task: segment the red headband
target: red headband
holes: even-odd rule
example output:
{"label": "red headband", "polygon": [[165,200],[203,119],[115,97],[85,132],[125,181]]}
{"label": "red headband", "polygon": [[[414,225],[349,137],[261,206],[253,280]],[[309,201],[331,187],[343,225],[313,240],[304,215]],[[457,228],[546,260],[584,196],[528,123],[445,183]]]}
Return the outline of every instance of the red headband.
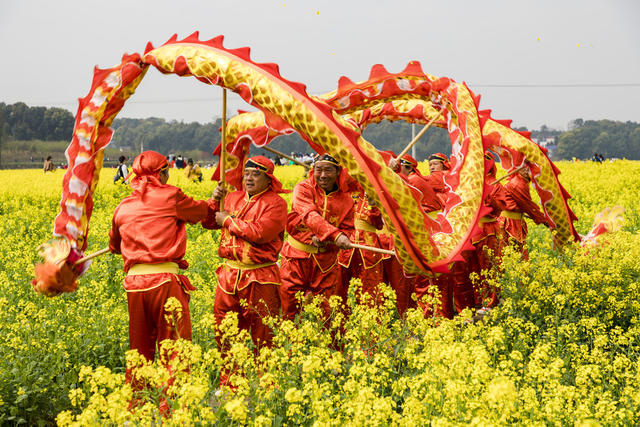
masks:
{"label": "red headband", "polygon": [[434,160],[438,160],[442,162],[443,162],[444,168],[448,171],[451,167],[448,159],[447,156],[441,153],[434,153],[429,157],[429,161]]}
{"label": "red headband", "polygon": [[165,156],[155,151],[145,151],[137,156],[134,161],[132,167],[134,173],[138,176],[155,175],[168,166],[168,164]]}
{"label": "red headband", "polygon": [[162,184],[159,178],[159,173],[168,167],[168,165],[166,157],[159,153],[154,151],[145,151],[136,157],[133,163],[132,168],[135,175],[130,184],[133,189],[140,192],[143,198],[146,191],[147,185],[151,184],[157,186],[163,185]]}
{"label": "red headband", "polygon": [[266,157],[262,156],[255,156],[247,160],[245,164],[245,169],[253,169],[258,170],[266,174],[271,180],[270,186],[273,191],[277,193],[289,193],[292,191],[290,190],[283,189],[281,182],[275,177],[273,173],[275,168],[274,164],[271,160]]}
{"label": "red headband", "polygon": [[415,169],[416,167],[417,169],[418,164],[417,160],[410,155],[409,154],[405,154],[400,158],[400,163],[405,165],[410,166]]}

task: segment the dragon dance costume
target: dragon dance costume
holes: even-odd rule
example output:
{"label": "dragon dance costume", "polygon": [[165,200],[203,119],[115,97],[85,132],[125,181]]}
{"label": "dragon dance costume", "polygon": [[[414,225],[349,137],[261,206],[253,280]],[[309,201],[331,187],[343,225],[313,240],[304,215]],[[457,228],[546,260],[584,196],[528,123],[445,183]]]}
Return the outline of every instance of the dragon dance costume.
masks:
{"label": "dragon dance costume", "polygon": [[[469,275],[474,256],[473,251],[464,251],[460,254],[465,260],[452,262],[449,267],[450,272],[439,275],[432,279],[420,276],[416,283],[416,295],[420,305],[426,316],[437,315],[451,319],[454,314],[454,306],[458,313],[466,308],[471,308],[475,306],[475,297],[473,287]],[[441,153],[435,153],[429,157],[429,161],[435,160],[441,162],[444,170],[434,171],[425,178],[434,189],[443,206],[446,200],[448,190],[444,179],[447,172],[451,167],[447,156]],[[429,294],[428,289],[433,285],[437,286],[440,293],[440,306],[436,309],[427,301],[423,298]]]}
{"label": "dragon dance costume", "polygon": [[[361,292],[372,295],[376,299],[375,295],[377,286],[384,281],[382,260],[389,257],[387,255],[355,248],[340,251],[338,261],[342,268],[342,279],[340,295],[345,301],[351,278],[359,278],[362,282]],[[351,242],[377,248],[383,248],[377,231],[383,228],[384,224],[380,211],[374,206],[369,205],[363,192],[359,191],[351,194],[355,201],[354,218],[354,228],[348,235]]]}
{"label": "dragon dance costume", "polygon": [[479,220],[480,229],[475,235],[471,236],[471,241],[475,248],[475,255],[472,264],[472,271],[478,275],[479,281],[476,291],[475,302],[476,307],[495,307],[499,301],[499,290],[489,285],[487,279],[491,271],[500,267],[503,240],[501,235],[499,218],[501,213],[506,208],[506,192],[501,184],[496,182],[496,168],[493,156],[488,150],[485,154],[485,168],[488,172],[485,181],[490,188],[483,204],[491,210]]}
{"label": "dragon dance costume", "polygon": [[[225,211],[229,214],[220,226],[214,221],[202,223],[205,228],[222,229],[219,248],[219,255],[225,262],[217,269],[218,285],[214,305],[214,314],[218,326],[229,311],[238,313],[239,327],[250,331],[254,343],[258,346],[271,344],[272,332],[263,322],[262,317],[279,314],[280,304],[278,289],[281,283],[279,270],[276,263],[283,244],[287,206],[283,198],[277,194],[283,192],[281,183],[273,176],[274,164],[264,156],[256,156],[247,161],[244,169],[256,169],[265,173],[271,180],[270,186],[265,190],[257,194],[251,195],[245,190],[231,192],[224,199],[224,209],[220,209],[219,201],[211,199],[214,212]],[[218,334],[218,345],[223,347]],[[245,300],[248,304],[241,304],[241,300]]]}
{"label": "dragon dance costume", "polygon": [[523,215],[529,216],[536,224],[546,224],[547,221],[544,215],[536,203],[532,201],[530,194],[530,181],[517,173],[509,181],[504,187],[506,193],[505,198],[505,207],[501,214],[500,223],[504,236],[505,240],[516,245],[518,249],[522,252],[524,259],[528,259],[528,251],[526,247],[526,238],[528,233],[528,229]]}
{"label": "dragon dance costume", "polygon": [[[122,254],[126,275],[123,285],[127,293],[129,313],[129,339],[130,349],[135,349],[150,361],[154,359],[157,344],[166,339],[191,339],[191,327],[189,305],[190,291],[195,289],[179,270],[188,268],[188,263],[183,259],[186,249],[186,234],[185,223],[194,224],[214,217],[207,201],[197,201],[185,195],[179,188],[161,183],[159,173],[168,166],[166,158],[159,153],[148,151],[140,154],[134,161],[133,168],[136,175],[132,181],[133,193],[119,204],[113,216],[109,245],[111,253]],[[176,298],[183,309],[175,327],[165,319],[165,303],[170,296]]]}
{"label": "dragon dance costume", "polygon": [[[354,228],[354,201],[351,195],[353,188],[349,177],[345,169],[341,167],[334,191],[325,192],[315,180],[314,174],[296,185],[293,192],[292,208],[287,218],[287,230],[289,236],[283,247],[281,272],[282,276],[282,284],[280,291],[283,313],[286,318],[292,319],[301,309],[296,297],[296,293],[301,292],[305,294],[322,295],[324,299],[324,310],[328,313],[328,297],[341,294],[341,271],[338,262],[338,247],[332,244],[341,234],[351,235]],[[313,236],[327,244],[320,247],[313,245]]]}

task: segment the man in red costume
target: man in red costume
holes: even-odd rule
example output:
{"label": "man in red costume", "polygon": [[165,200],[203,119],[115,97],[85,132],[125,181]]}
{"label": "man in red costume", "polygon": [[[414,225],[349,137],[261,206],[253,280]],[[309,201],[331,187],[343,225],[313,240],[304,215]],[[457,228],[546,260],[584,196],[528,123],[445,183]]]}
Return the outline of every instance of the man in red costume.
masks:
{"label": "man in red costume", "polygon": [[[445,185],[439,185],[434,180],[430,180],[421,174],[417,167],[419,163],[411,156],[405,153],[399,161],[399,173],[405,176],[409,184],[418,189],[422,194],[421,205],[424,211],[434,218],[438,211],[442,210],[444,204],[438,196],[436,190],[437,186],[438,192],[443,191]],[[392,167],[393,161],[389,163]]]}
{"label": "man in red costume", "polygon": [[[446,199],[446,188],[444,184],[444,169],[440,169],[442,174],[439,179],[435,179],[433,173],[426,177],[421,175],[417,168],[417,162],[413,157],[406,155],[401,159],[401,173],[407,175],[409,183],[417,188],[423,193],[422,208],[432,219],[436,218],[438,213],[444,208],[444,202]],[[414,286],[415,294],[421,308],[425,311],[426,305],[423,300],[428,294],[428,288],[437,282],[433,278],[423,275],[419,275],[415,277]],[[450,298],[445,289],[444,296],[449,299]],[[449,168],[447,160],[447,169]]]}
{"label": "man in red costume", "polygon": [[283,247],[281,264],[282,284],[280,291],[283,315],[292,320],[300,310],[300,305],[295,295],[299,292],[306,294],[321,295],[325,298],[323,305],[326,313],[329,314],[328,298],[341,292],[341,271],[337,261],[339,249],[348,249],[351,243],[347,235],[354,229],[354,203],[349,182],[350,178],[333,157],[326,154],[317,157],[309,178],[302,181],[296,185],[293,192],[292,209],[287,218],[287,230],[289,236]]}
{"label": "man in red costume", "polygon": [[[185,223],[194,224],[214,217],[213,212],[206,201],[198,201],[186,196],[179,188],[166,184],[169,177],[169,167],[165,156],[153,151],[147,151],[140,154],[133,163],[134,178],[130,185],[135,191],[121,202],[114,212],[109,244],[110,251],[123,257],[126,275],[124,282],[129,307],[129,339],[130,349],[135,349],[148,360],[153,361],[157,344],[166,339],[191,339],[191,327],[189,307],[190,291],[195,289],[179,270],[188,268],[188,262],[183,259],[186,249],[186,236]],[[182,306],[181,317],[165,312],[165,302],[173,296]],[[178,317],[174,326],[165,317]]]}
{"label": "man in red costume", "polygon": [[451,168],[449,160],[446,155],[439,153],[435,153],[428,157],[430,174],[425,178],[433,188],[441,202],[441,209],[445,206],[448,190],[444,178],[447,172]]}
{"label": "man in red costume", "polygon": [[524,259],[528,259],[528,251],[526,247],[526,239],[528,232],[527,226],[523,215],[529,216],[536,224],[548,224],[545,216],[536,203],[531,199],[530,192],[530,183],[531,179],[529,165],[525,163],[525,167],[517,172],[504,187],[506,192],[505,203],[505,207],[501,214],[501,225],[505,238],[510,244],[514,244],[522,254]]}
{"label": "man in red costume", "polygon": [[[474,254],[472,250],[460,253],[464,260],[453,262],[450,266],[450,273],[445,273],[438,276],[433,281],[437,286],[441,295],[441,305],[434,313],[450,319],[454,317],[453,307],[459,312],[466,308],[473,308],[475,304],[475,297],[472,283],[469,277]],[[435,153],[428,157],[430,173],[426,178],[433,187],[444,206],[447,197],[448,189],[444,179],[447,171],[451,169],[448,157],[441,153]],[[419,297],[426,294],[426,287],[417,285],[416,292]],[[434,310],[424,305],[425,315],[432,315]]]}
{"label": "man in red costume", "polygon": [[477,287],[475,302],[476,307],[495,307],[499,300],[499,289],[489,286],[486,279],[491,276],[490,272],[499,268],[502,249],[501,244],[499,216],[506,205],[506,193],[502,185],[496,181],[496,168],[494,156],[490,151],[486,151],[484,157],[486,175],[485,184],[490,188],[483,204],[491,210],[479,220],[479,230],[471,236],[471,241],[475,248],[475,258],[472,264],[473,271],[478,274],[480,280]]}
{"label": "man in red costume", "polygon": [[[219,326],[228,312],[238,313],[239,327],[250,331],[255,346],[272,345],[272,330],[262,322],[262,318],[279,314],[280,304],[278,289],[281,283],[277,260],[283,243],[287,212],[287,203],[278,193],[286,192],[273,174],[275,165],[266,157],[256,156],[246,162],[244,168],[243,190],[232,192],[225,197],[226,192],[223,187],[218,187],[214,190],[212,207],[215,212],[215,222],[202,222],[205,228],[222,229],[220,238],[219,255],[226,261],[218,269],[218,286],[214,303],[214,313],[216,322]],[[220,201],[224,196],[224,208],[220,208]],[[218,346],[222,348],[222,342],[218,336]]]}
{"label": "man in red costume", "polygon": [[[342,286],[339,294],[345,302],[351,278],[359,278],[362,282],[361,293],[371,295],[374,303],[378,301],[376,290],[377,286],[383,281],[383,259],[389,256],[370,251],[355,248],[341,251],[338,259],[342,269]],[[382,229],[384,224],[381,214],[370,197],[366,196],[363,191],[356,191],[351,194],[355,201],[354,228],[349,236],[351,242],[378,248],[382,247],[377,231]]]}
{"label": "man in red costume", "polygon": [[[411,296],[415,291],[418,301],[426,295],[428,287],[432,284],[432,280],[425,276],[408,276],[396,258],[393,258],[386,261],[386,268],[387,276],[391,286],[396,291],[397,307],[400,316],[408,309],[414,306]],[[406,181],[412,186],[416,188],[422,193],[421,206],[424,212],[428,214],[431,218],[435,218],[440,210],[444,207],[442,200],[437,194],[434,187],[436,183],[434,180],[429,180],[421,174],[417,168],[418,162],[411,156],[405,153],[398,163],[394,158],[389,163],[389,167],[399,172],[402,176],[406,177]],[[444,189],[444,180],[441,185],[437,185],[439,189]]]}

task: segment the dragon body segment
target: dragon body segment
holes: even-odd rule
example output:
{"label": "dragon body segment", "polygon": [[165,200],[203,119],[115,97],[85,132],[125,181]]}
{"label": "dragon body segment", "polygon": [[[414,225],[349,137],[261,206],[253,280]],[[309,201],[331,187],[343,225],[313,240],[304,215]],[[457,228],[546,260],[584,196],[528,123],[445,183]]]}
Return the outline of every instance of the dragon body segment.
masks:
{"label": "dragon body segment", "polygon": [[87,248],[87,237],[93,204],[92,196],[95,190],[103,163],[104,148],[110,143],[113,132],[110,128],[112,121],[123,107],[125,102],[134,92],[147,70],[147,66],[141,63],[139,54],[123,56],[121,64],[110,69],[95,69],[91,88],[87,96],[79,100],[72,140],[65,153],[68,164],[68,168],[63,178],[63,189],[60,204],[60,212],[54,221],[54,235],[69,240],[72,251],[81,252]]}
{"label": "dragon body segment", "polygon": [[163,72],[195,76],[201,81],[222,86],[238,93],[243,99],[261,110],[280,117],[307,140],[329,152],[347,169],[349,173],[369,194],[373,194],[383,208],[383,214],[390,230],[395,235],[397,252],[407,271],[412,272],[428,271],[435,249],[424,223],[424,216],[418,204],[400,178],[384,165],[382,158],[372,145],[365,141],[351,124],[334,113],[331,107],[307,96],[304,86],[284,80],[279,74],[276,66],[269,64],[256,64],[250,60],[248,49],[228,50],[222,46],[222,37],[206,42],[199,42],[195,34],[182,41],[171,40],[158,48],[148,47],[143,58],[144,62],[155,66]]}
{"label": "dragon body segment", "polygon": [[[533,171],[532,181],[541,200],[541,204],[557,243],[564,244],[579,239],[573,224],[575,216],[566,202],[570,197],[558,180],[559,171],[546,155],[546,150],[531,141],[528,134],[512,130],[507,122],[494,120],[490,116],[490,111],[477,111],[479,98],[464,85],[460,85],[447,78],[438,79],[422,72],[419,63],[413,61],[403,72],[395,74],[388,73],[382,66],[373,66],[369,80],[357,84],[344,77],[340,79],[338,89],[318,98],[332,106],[335,111],[361,130],[369,124],[385,120],[402,120],[414,123],[425,123],[440,115],[440,104],[446,99],[460,106],[467,100],[473,100],[473,107],[468,103],[462,107],[462,121],[458,110],[453,108],[448,120],[442,119],[435,122],[436,126],[448,128],[452,141],[453,173],[447,178],[453,200],[449,200],[443,216],[438,219],[440,227],[432,236],[442,258],[451,261],[465,247],[465,233],[477,225],[477,221],[483,214],[472,201],[482,186],[478,181],[484,179],[484,165],[477,153],[465,159],[461,143],[460,122],[464,122],[465,128],[462,133],[470,135],[478,147],[478,128],[481,134],[482,149],[493,148],[501,157],[503,166],[509,171],[521,166],[526,159]],[[237,115],[238,120],[257,123],[264,123],[260,112]],[[269,131],[269,136],[263,144],[284,133],[268,125],[262,132]],[[436,261],[429,266],[433,269],[442,270],[436,255]],[[462,166],[457,170],[463,159],[467,160],[466,169]],[[464,95],[459,97],[461,87]],[[474,122],[470,127],[469,118]]]}
{"label": "dragon body segment", "polygon": [[[482,129],[483,146],[487,149],[491,149],[499,155],[504,169],[511,171],[528,162],[532,172],[532,182],[540,199],[540,205],[547,219],[556,243],[562,245],[580,240],[573,223],[577,219],[568,204],[569,195],[560,182],[559,177],[560,172],[547,155],[547,150],[530,139],[528,132],[519,132],[511,129],[509,121],[496,120],[490,117],[490,110],[479,111],[479,118]],[[431,102],[417,99],[395,100],[371,106],[363,110],[354,111],[344,117],[363,128],[369,124],[385,120],[401,120],[413,123],[428,123],[436,113]],[[436,121],[435,126],[444,127],[441,122]]]}
{"label": "dragon body segment", "polygon": [[[446,179],[451,190],[444,212],[438,216],[436,228],[431,224],[428,229],[435,231],[432,235],[435,251],[422,245],[423,251],[430,261],[429,270],[445,272],[448,264],[459,258],[459,253],[465,249],[470,249],[469,238],[483,212],[481,205],[484,190],[483,181],[483,147],[477,112],[477,97],[473,97],[467,87],[448,78],[437,79],[422,73],[419,63],[414,61],[402,73],[390,74],[381,66],[373,66],[369,80],[357,84],[344,77],[340,79],[338,90],[317,98],[332,107],[336,114],[343,114],[346,119],[360,130],[384,113],[390,118],[399,111],[392,104],[402,105],[401,109],[411,108],[403,118],[418,121],[417,115],[430,119],[440,117],[437,125],[448,128],[452,143],[452,173]],[[284,133],[266,125],[267,120],[259,112],[242,114],[230,120],[232,124],[237,120],[245,124],[252,122],[256,124],[255,131],[256,135],[270,134],[267,142]],[[377,163],[380,171],[391,172],[376,151],[368,151],[368,157]],[[416,204],[415,200],[403,199],[395,192],[394,199],[398,200],[398,205]],[[430,222],[414,211],[412,218]],[[228,138],[240,138],[239,134],[227,133]],[[408,225],[413,233],[413,226],[421,226],[416,222]],[[426,255],[426,251],[431,251],[431,256]],[[403,215],[405,221],[410,218]]]}
{"label": "dragon body segment", "polygon": [[506,122],[501,123],[492,119],[487,119],[484,125],[483,132],[486,144],[500,155],[504,167],[509,170],[522,166],[526,160],[529,164],[532,174],[532,181],[540,199],[541,205],[554,236],[554,241],[561,245],[581,240],[573,224],[577,218],[570,208],[567,201],[571,197],[560,183],[558,176],[560,172],[557,168],[549,159],[546,154],[546,150],[539,146],[525,135],[510,128]]}
{"label": "dragon body segment", "polygon": [[[439,102],[438,95],[444,97],[441,88],[454,86],[451,80],[446,78],[438,78],[424,73],[417,61],[412,61],[401,73],[393,74],[389,73],[381,66],[373,66],[369,81],[356,84],[345,78],[340,78],[338,90],[327,95],[329,103],[341,112],[349,115],[360,126],[374,120],[389,119],[400,119],[412,122],[425,122],[433,118],[432,108]],[[498,152],[505,168],[511,170],[521,165],[526,160],[533,170],[532,179],[557,244],[566,244],[580,239],[573,225],[576,218],[567,203],[570,196],[559,182],[558,176],[560,172],[548,158],[545,149],[539,146],[529,138],[530,134],[516,131],[510,128],[510,121],[501,121],[490,118],[490,110],[477,111],[480,97],[474,94],[467,88],[469,96],[473,99],[484,149],[490,148]],[[449,132],[452,137],[452,155],[456,158],[455,130],[449,124]],[[423,97],[428,85],[439,95],[432,94],[427,98]],[[476,169],[483,169],[477,162],[471,162]],[[460,173],[460,179],[463,180],[470,175]],[[475,125],[466,130],[475,132]],[[416,107],[422,103],[422,111]],[[440,121],[435,124],[444,127]],[[454,84],[460,87],[467,85]],[[451,176],[456,179],[456,173]],[[472,175],[480,171],[476,170]]]}
{"label": "dragon body segment", "polygon": [[[86,249],[93,194],[102,164],[102,153],[112,136],[110,125],[151,64],[162,72],[194,77],[207,84],[218,85],[238,93],[246,102],[258,108],[259,112],[241,114],[229,121],[226,151],[230,153],[226,167],[231,181],[241,182],[241,176],[232,175],[248,152],[247,140],[261,147],[279,135],[297,132],[318,151],[326,151],[336,158],[379,205],[390,233],[394,236],[396,253],[408,273],[447,271],[447,265],[458,258],[461,251],[470,248],[469,237],[483,214],[482,201],[486,194],[483,154],[486,147],[500,148],[515,164],[525,158],[537,166],[534,181],[545,210],[561,242],[569,241],[576,234],[572,222],[575,218],[566,203],[568,196],[557,179],[558,171],[535,143],[502,123],[491,119],[487,112],[478,112],[479,98],[464,85],[447,78],[437,78],[424,73],[418,62],[411,62],[402,73],[391,74],[381,66],[374,66],[367,82],[354,83],[347,78],[341,78],[337,90],[321,97],[308,96],[304,85],[281,78],[276,64],[257,64],[250,59],[248,48],[231,50],[222,47],[223,36],[207,41],[200,41],[196,32],[180,42],[175,36],[157,49],[148,43],[144,55],[125,55],[120,65],[108,70],[95,70],[90,93],[80,101],[73,138],[67,152],[69,168],[64,178],[61,211],[55,220],[54,235],[68,239],[73,251],[80,253]],[[438,217],[437,225],[423,213],[411,191],[397,174],[387,167],[382,155],[361,136],[361,130],[370,123],[385,119],[424,123],[438,116],[436,125],[447,128],[452,141],[451,172],[445,179],[450,190],[445,209]]]}

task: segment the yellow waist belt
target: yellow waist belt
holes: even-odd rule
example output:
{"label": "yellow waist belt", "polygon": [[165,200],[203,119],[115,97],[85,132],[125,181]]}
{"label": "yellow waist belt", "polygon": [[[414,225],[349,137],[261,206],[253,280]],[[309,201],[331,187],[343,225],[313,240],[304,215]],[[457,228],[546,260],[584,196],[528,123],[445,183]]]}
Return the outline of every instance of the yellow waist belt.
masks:
{"label": "yellow waist belt", "polygon": [[367,222],[360,219],[355,219],[354,221],[354,225],[356,229],[375,233],[378,231],[373,225]]}
{"label": "yellow waist belt", "polygon": [[153,264],[136,264],[131,267],[128,272],[128,276],[138,275],[153,274],[167,273],[174,274],[179,274],[179,269],[178,264],[174,262],[163,262],[165,263]]}
{"label": "yellow waist belt", "polygon": [[480,218],[479,223],[479,224],[483,224],[487,223],[496,222],[497,219],[493,217],[488,217],[487,216]]}
{"label": "yellow waist belt", "polygon": [[440,211],[431,211],[426,214],[431,218],[435,220],[436,219],[437,219],[438,214],[442,212]]}
{"label": "yellow waist belt", "polygon": [[258,264],[249,264],[238,261],[230,260],[225,260],[225,265],[232,268],[240,270],[251,270],[266,267],[271,266],[275,264],[275,262],[270,262]]}
{"label": "yellow waist belt", "polygon": [[501,213],[501,216],[505,218],[518,220],[522,220],[523,219],[523,215],[521,212],[507,211],[503,210]]}
{"label": "yellow waist belt", "polygon": [[289,235],[287,239],[287,242],[293,247],[299,250],[301,250],[308,253],[315,254],[319,252],[317,247],[310,245],[308,245],[297,240],[290,235]]}

